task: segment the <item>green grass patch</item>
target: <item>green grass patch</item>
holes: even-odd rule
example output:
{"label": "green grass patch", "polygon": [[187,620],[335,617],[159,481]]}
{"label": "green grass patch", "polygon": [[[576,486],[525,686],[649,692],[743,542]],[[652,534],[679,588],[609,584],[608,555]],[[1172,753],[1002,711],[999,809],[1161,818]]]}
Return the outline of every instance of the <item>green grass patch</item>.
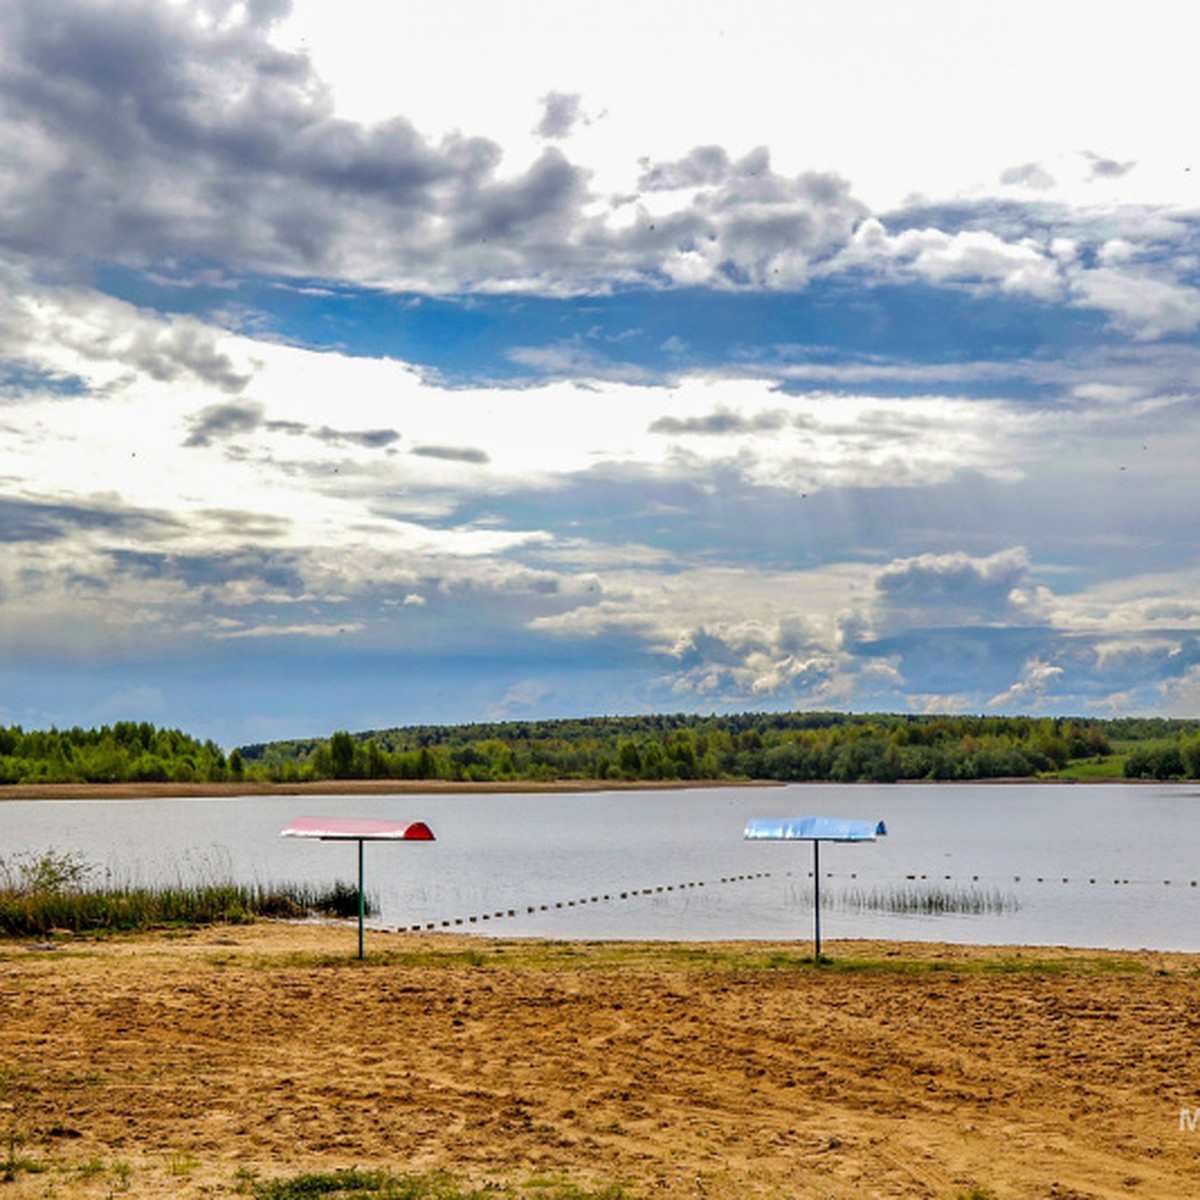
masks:
{"label": "green grass patch", "polygon": [[481,940],[477,948],[451,944],[442,949],[425,943],[411,948],[368,950],[363,960],[355,958],[349,942],[344,953],[294,951],[275,954],[233,950],[209,957],[214,966],[235,966],[259,969],[345,969],[480,970],[671,972],[769,972],[925,975],[950,973],[965,975],[1137,975],[1151,973],[1150,965],[1116,954],[1058,955],[1029,952],[996,957],[965,952],[960,956],[951,951],[935,956],[864,954],[854,947],[828,947],[816,962],[801,942],[794,947],[756,943],[701,944],[649,942],[563,942],[513,939],[500,942]]}
{"label": "green grass patch", "polygon": [[1117,753],[1112,755],[1071,760],[1060,770],[1039,773],[1038,778],[1049,780],[1080,781],[1091,781],[1120,780],[1125,778],[1124,773],[1126,755]]}
{"label": "green grass patch", "polygon": [[330,1200],[366,1196],[382,1200],[635,1200],[633,1194],[613,1185],[594,1191],[557,1178],[537,1178],[518,1184],[488,1183],[478,1188],[461,1184],[446,1174],[394,1174],[385,1170],[364,1171],[351,1169],[324,1173],[308,1174],[272,1181],[242,1180],[238,1190],[259,1200],[307,1200],[312,1197],[326,1197]]}

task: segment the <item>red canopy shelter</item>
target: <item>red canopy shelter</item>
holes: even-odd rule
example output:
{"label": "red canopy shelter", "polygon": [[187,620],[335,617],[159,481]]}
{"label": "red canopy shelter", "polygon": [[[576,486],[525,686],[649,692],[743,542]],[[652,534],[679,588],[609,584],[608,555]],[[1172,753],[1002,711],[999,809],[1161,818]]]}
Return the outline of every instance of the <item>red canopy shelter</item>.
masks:
{"label": "red canopy shelter", "polygon": [[356,841],[358,845],[358,958],[363,958],[363,932],[365,908],[365,895],[363,883],[363,842],[368,841],[432,841],[436,839],[428,825],[422,821],[410,822],[398,822],[378,819],[304,816],[296,819],[282,831],[280,836],[313,839],[325,841]]}

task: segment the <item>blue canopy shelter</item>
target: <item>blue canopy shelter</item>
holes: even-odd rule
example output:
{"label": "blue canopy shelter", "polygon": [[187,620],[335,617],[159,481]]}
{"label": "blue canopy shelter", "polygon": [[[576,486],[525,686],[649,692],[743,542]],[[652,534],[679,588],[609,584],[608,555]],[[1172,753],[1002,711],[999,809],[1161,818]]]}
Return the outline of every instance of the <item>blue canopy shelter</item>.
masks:
{"label": "blue canopy shelter", "polygon": [[811,841],[813,846],[814,906],[814,959],[819,961],[821,949],[820,916],[820,877],[819,846],[821,841],[852,842],[874,841],[879,836],[886,835],[887,831],[884,821],[869,821],[818,816],[808,816],[796,818],[753,818],[747,824],[743,833],[746,840],[790,840]]}

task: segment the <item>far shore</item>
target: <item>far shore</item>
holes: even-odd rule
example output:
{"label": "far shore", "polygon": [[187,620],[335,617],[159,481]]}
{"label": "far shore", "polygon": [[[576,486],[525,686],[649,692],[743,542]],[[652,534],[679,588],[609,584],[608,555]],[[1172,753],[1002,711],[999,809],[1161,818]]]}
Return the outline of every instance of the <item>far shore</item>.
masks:
{"label": "far shore", "polygon": [[[562,780],[460,781],[436,779],[332,779],[283,783],[252,781],[232,782],[17,783],[0,785],[0,802],[20,800],[88,800],[218,798],[276,796],[480,794],[519,794],[542,793],[579,794],[612,791],[660,791],[719,788],[779,788],[809,784],[767,779],[626,780],[568,779]],[[835,785],[846,787],[897,787],[957,785],[1015,785],[1043,786],[1091,784],[1150,785],[1163,782],[1144,778],[1104,777],[1092,779],[1021,777],[997,777],[968,780],[899,780],[887,783],[856,781]],[[813,781],[813,785],[834,785],[834,781]],[[1171,780],[1170,783],[1198,783],[1194,780]]]}
{"label": "far shore", "polygon": [[781,787],[782,783],[770,780],[623,780],[487,781],[483,782],[440,780],[353,779],[310,781],[288,783],[246,782],[179,783],[169,782],[89,783],[24,783],[0,785],[0,800],[96,800],[314,795],[364,795],[562,793],[566,794],[624,790],[675,790],[695,788],[746,787]]}

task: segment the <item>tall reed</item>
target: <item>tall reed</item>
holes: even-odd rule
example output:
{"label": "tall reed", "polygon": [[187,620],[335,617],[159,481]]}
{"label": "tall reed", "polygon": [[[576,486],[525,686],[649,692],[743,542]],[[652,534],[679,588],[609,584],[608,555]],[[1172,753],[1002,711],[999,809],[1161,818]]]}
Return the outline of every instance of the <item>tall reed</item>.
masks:
{"label": "tall reed", "polygon": [[999,890],[960,885],[950,887],[937,884],[893,884],[865,889],[852,887],[841,894],[840,905],[852,911],[878,911],[902,914],[935,916],[944,915],[980,915],[1013,912],[1021,908],[1017,896]]}
{"label": "tall reed", "polygon": [[[878,912],[922,916],[999,914],[1018,911],[1021,906],[1018,897],[994,888],[960,885],[951,886],[934,883],[898,883],[872,886],[822,889],[821,902],[823,907],[854,912]],[[812,889],[797,885],[791,889],[791,901],[803,908],[811,908],[814,901]]]}
{"label": "tall reed", "polygon": [[153,928],[198,926],[221,923],[245,923],[260,918],[297,919],[312,915],[352,916],[357,914],[357,888],[341,882],[325,888],[307,884],[248,885],[210,880],[154,886],[93,882],[95,872],[78,854],[62,854],[53,850],[40,854],[0,858],[0,935],[20,937],[46,936],[60,930],[75,933],[128,932]]}

